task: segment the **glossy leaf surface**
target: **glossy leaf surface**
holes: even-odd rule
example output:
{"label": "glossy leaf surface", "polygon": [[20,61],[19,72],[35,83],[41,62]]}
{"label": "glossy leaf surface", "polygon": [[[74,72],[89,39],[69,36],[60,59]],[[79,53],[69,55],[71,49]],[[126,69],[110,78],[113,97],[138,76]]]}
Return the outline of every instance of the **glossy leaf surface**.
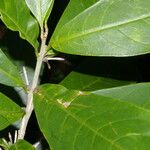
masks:
{"label": "glossy leaf surface", "polygon": [[19,31],[20,37],[26,40],[36,49],[38,48],[38,43],[37,39],[39,34],[39,29],[37,21],[33,18],[24,0],[0,0],[0,17],[7,27],[14,31]]}
{"label": "glossy leaf surface", "polygon": [[58,25],[49,45],[53,47],[55,50],[66,53],[73,54],[93,56],[131,56],[143,54],[150,52],[150,9],[149,0],[133,0],[135,1],[127,0],[95,0],[97,1],[89,0],[71,0]]}
{"label": "glossy leaf surface", "polygon": [[0,83],[10,86],[22,86],[22,87],[24,86],[18,70],[16,66],[10,61],[1,49],[0,50]]}
{"label": "glossy leaf surface", "polygon": [[[132,102],[119,99],[116,98],[114,99],[104,96],[78,91],[68,90],[62,86],[56,85],[42,85],[37,91],[34,98],[34,102],[36,115],[41,129],[45,136],[52,150],[72,150],[76,149],[85,150],[85,149],[92,150],[131,150],[135,149],[139,150],[143,149],[149,149],[150,144],[150,113],[149,109]],[[141,102],[143,99],[143,95],[140,98]],[[148,103],[150,99],[147,99],[147,103]]]}
{"label": "glossy leaf surface", "polygon": [[36,18],[40,24],[42,26],[45,19],[46,19],[47,22],[47,20],[49,15],[52,8],[52,7],[54,0],[31,0],[33,1],[29,0],[25,0],[27,5],[30,9],[33,14]]}
{"label": "glossy leaf surface", "polygon": [[13,144],[10,148],[10,150],[35,150],[35,148],[29,143],[24,140],[21,140],[17,141],[17,143]]}
{"label": "glossy leaf surface", "polygon": [[0,130],[4,129],[5,128],[9,125],[20,119],[22,117],[23,113],[22,109],[17,105],[10,99],[1,93],[0,94]]}

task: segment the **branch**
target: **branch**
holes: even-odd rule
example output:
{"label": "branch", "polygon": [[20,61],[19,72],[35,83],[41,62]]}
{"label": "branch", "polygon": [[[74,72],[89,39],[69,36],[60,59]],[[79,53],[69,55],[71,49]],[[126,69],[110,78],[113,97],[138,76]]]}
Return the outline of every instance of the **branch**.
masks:
{"label": "branch", "polygon": [[41,44],[39,56],[38,56],[36,65],[33,79],[32,83],[27,96],[27,103],[25,111],[26,114],[24,116],[22,120],[20,129],[18,133],[18,139],[22,139],[24,138],[27,126],[29,120],[33,110],[33,95],[34,91],[38,84],[39,77],[42,65],[43,59],[45,55],[46,51],[46,42],[48,33],[48,29],[45,25],[45,29],[44,30],[42,26],[41,29]]}

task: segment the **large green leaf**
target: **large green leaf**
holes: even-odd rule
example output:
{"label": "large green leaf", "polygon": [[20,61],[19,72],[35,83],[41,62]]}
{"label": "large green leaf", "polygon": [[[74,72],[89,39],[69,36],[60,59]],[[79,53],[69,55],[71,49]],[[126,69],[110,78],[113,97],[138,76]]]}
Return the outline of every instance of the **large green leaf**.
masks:
{"label": "large green leaf", "polygon": [[18,69],[17,68],[7,57],[0,48],[0,83],[10,86],[19,86],[23,87],[24,85],[19,73]]}
{"label": "large green leaf", "polygon": [[51,11],[54,0],[25,0],[27,4],[27,5],[30,9],[33,14],[36,18],[42,27],[44,21],[45,21],[46,18],[46,22]]}
{"label": "large green leaf", "polygon": [[[85,150],[132,150],[134,149],[139,150],[144,150],[149,149],[150,145],[150,110],[130,101],[126,101],[119,99],[114,99],[107,97],[90,93],[78,91],[68,90],[62,86],[58,85],[42,85],[37,91],[34,98],[34,102],[36,115],[41,129],[47,140],[52,150],[78,150],[76,149]],[[143,94],[140,98],[141,102],[143,99]],[[150,99],[147,99],[147,103],[150,102]],[[149,96],[150,98],[150,91]]]}
{"label": "large green leaf", "polygon": [[4,23],[5,23],[7,27],[14,31],[19,31],[20,36],[24,39],[28,41],[33,47],[37,49],[38,47],[38,43],[37,39],[39,34],[39,29],[37,21],[32,17],[28,8],[24,0],[0,0],[0,17]]}
{"label": "large green leaf", "polygon": [[87,91],[91,91],[95,90],[108,88],[120,86],[132,83],[132,82],[123,81],[119,80],[117,80],[109,78],[95,76],[93,75],[85,74],[78,72],[72,71],[60,84],[68,88],[69,89],[74,89]]}
{"label": "large green leaf", "polygon": [[149,0],[88,0],[71,0],[58,25],[49,45],[50,46],[59,51],[66,53],[83,55],[96,56],[130,56],[144,54],[150,52],[150,9]]}
{"label": "large green leaf", "polygon": [[[134,82],[128,81],[125,80],[131,80],[131,78],[135,80],[137,80],[137,77],[138,75],[136,66],[131,62],[123,61],[121,58],[121,61],[117,59],[118,60],[110,58],[112,59],[98,58],[97,60],[94,56],[94,58],[88,58],[81,63],[68,75],[66,77],[60,84],[64,86],[69,89],[81,90],[86,91],[93,91],[101,89],[115,87],[133,83]],[[134,76],[134,78],[131,77]],[[117,77],[119,76],[120,78]],[[129,77],[130,75],[130,79]]]}
{"label": "large green leaf", "polygon": [[17,143],[13,144],[10,148],[9,150],[35,150],[35,148],[29,143],[24,140],[18,140]]}
{"label": "large green leaf", "polygon": [[5,128],[9,125],[20,119],[22,117],[23,113],[22,109],[11,100],[7,97],[1,93],[0,94],[0,130],[1,130]]}
{"label": "large green leaf", "polygon": [[130,102],[135,103],[138,105],[147,109],[150,109],[150,83],[138,83],[140,84],[135,84],[124,86],[112,88],[101,90],[95,91],[92,93],[108,97],[122,100]]}

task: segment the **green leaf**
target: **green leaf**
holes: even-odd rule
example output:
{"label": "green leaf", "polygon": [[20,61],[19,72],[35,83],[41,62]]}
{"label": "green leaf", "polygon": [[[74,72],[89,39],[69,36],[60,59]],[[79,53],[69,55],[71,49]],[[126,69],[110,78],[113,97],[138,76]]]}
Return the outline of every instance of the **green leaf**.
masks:
{"label": "green leaf", "polygon": [[31,0],[33,1],[29,0],[25,0],[27,5],[31,11],[38,21],[40,25],[41,26],[42,26],[44,21],[48,21],[47,20],[52,9],[52,8],[54,1],[55,0]]}
{"label": "green leaf", "polygon": [[[122,62],[118,61],[115,61],[111,59],[104,59],[88,58],[88,59],[79,64],[60,84],[64,86],[69,89],[81,90],[86,91],[93,91],[101,89],[115,87],[130,84],[134,82],[132,81],[123,81],[126,79],[121,76],[124,76],[125,73],[129,75],[127,76],[136,76],[137,78],[137,71],[133,63],[124,63],[122,59],[121,58]],[[117,77],[119,73],[119,76],[123,78],[118,80],[114,78],[116,78],[116,71],[117,73]],[[129,68],[126,71],[125,67]]]}
{"label": "green leaf", "polygon": [[120,86],[132,83],[132,82],[123,81],[119,80],[112,79],[110,78],[100,77],[92,75],[80,73],[78,72],[72,71],[60,84],[68,88],[69,89],[73,89],[87,91],[93,91],[95,90],[108,88]]}
{"label": "green leaf", "polygon": [[4,95],[5,94],[0,93],[0,130],[4,129],[5,128],[9,125],[20,119],[22,117],[23,113],[22,109],[17,105],[10,99]]}
{"label": "green leaf", "polygon": [[10,86],[19,86],[23,87],[24,85],[19,73],[18,69],[17,68],[7,57],[0,48],[0,83]]}
{"label": "green leaf", "polygon": [[20,37],[26,40],[36,49],[37,49],[39,44],[38,43],[37,39],[39,34],[39,29],[37,21],[32,17],[28,8],[24,0],[0,0],[0,17],[7,27],[14,31],[19,31]]}
{"label": "green leaf", "polygon": [[35,150],[35,149],[31,144],[24,140],[18,140],[17,143],[13,144],[10,148],[10,150]]}
{"label": "green leaf", "polygon": [[[70,90],[68,90],[62,86],[58,85],[42,85],[37,91],[34,98],[34,102],[35,110],[39,125],[49,144],[52,150],[72,150],[77,149],[84,150],[88,149],[89,150],[134,150],[132,149],[140,150],[149,149],[150,143],[150,110],[134,103],[128,101],[124,101],[120,99],[114,99],[107,97],[86,92]],[[147,99],[147,103],[148,103],[150,99]],[[141,95],[141,102],[143,98]],[[150,98],[150,91],[149,96]]]}
{"label": "green leaf", "polygon": [[58,51],[66,53],[73,54],[93,56],[131,56],[143,54],[150,52],[150,9],[149,0],[103,0],[95,0],[97,1],[89,0],[82,1],[80,0],[71,0],[58,25],[49,45],[49,47],[51,46]]}
{"label": "green leaf", "polygon": [[123,101],[126,101],[134,103],[137,105],[141,105],[139,106],[143,107],[147,109],[150,109],[150,83],[138,83],[140,84],[135,84],[129,85],[118,87],[112,88],[101,90],[94,91],[93,93],[96,94],[112,98],[117,99],[119,99]]}
{"label": "green leaf", "polygon": [[109,88],[123,85],[131,83],[132,82],[122,81],[121,81],[109,78],[101,77],[85,74],[84,74],[77,72],[74,71],[70,73],[60,84],[70,89],[74,89],[86,91],[91,91],[101,89]]}

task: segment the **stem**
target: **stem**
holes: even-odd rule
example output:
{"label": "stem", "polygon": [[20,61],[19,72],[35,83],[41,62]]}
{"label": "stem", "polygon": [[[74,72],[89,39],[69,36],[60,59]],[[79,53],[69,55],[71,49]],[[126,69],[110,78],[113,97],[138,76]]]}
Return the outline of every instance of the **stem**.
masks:
{"label": "stem", "polygon": [[39,56],[38,56],[36,65],[34,75],[30,89],[27,96],[27,103],[25,111],[26,113],[23,118],[22,120],[20,129],[18,133],[18,139],[22,139],[24,138],[27,126],[29,120],[33,110],[33,97],[34,91],[36,88],[38,84],[39,77],[42,65],[43,60],[46,52],[46,42],[48,33],[48,29],[45,25],[45,33],[43,27],[41,27],[41,44]]}

